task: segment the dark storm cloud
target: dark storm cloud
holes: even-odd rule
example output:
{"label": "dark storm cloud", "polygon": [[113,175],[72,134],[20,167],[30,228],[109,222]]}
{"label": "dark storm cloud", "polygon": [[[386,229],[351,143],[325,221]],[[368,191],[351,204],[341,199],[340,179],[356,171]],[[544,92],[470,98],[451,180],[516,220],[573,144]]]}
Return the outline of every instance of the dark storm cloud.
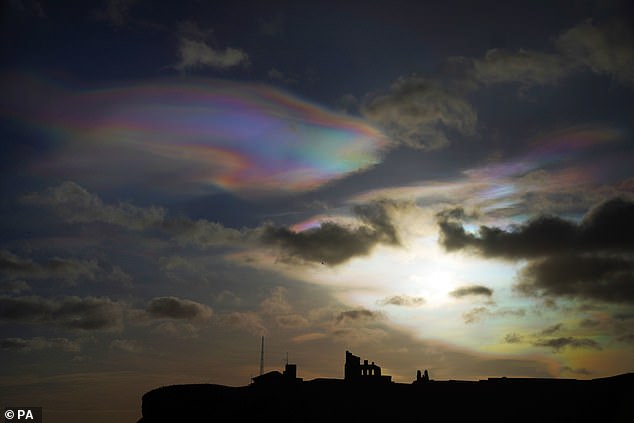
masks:
{"label": "dark storm cloud", "polygon": [[553,349],[553,351],[558,352],[564,348],[584,348],[600,350],[601,346],[595,341],[591,339],[585,338],[563,337],[547,339],[539,339],[533,343],[534,346],[543,347],[548,347]]}
{"label": "dark storm cloud", "polygon": [[151,300],[148,305],[146,310],[151,317],[158,318],[163,318],[189,320],[204,320],[210,318],[213,313],[211,308],[203,304],[190,300],[174,297],[158,297]]}
{"label": "dark storm cloud", "polygon": [[0,320],[10,322],[36,323],[62,327],[70,329],[93,330],[112,330],[121,326],[123,309],[122,305],[107,298],[87,297],[83,298],[72,296],[55,299],[50,299],[34,296],[12,297],[0,296]]}
{"label": "dark storm cloud", "polygon": [[482,296],[491,297],[493,294],[493,290],[487,287],[479,285],[472,285],[468,286],[460,287],[450,293],[450,295],[457,298],[461,298],[467,296]]}
{"label": "dark storm cloud", "polygon": [[421,297],[413,297],[405,295],[398,295],[394,296],[388,297],[378,301],[378,305],[390,305],[410,307],[416,307],[425,304],[425,299]]}
{"label": "dark storm cloud", "polygon": [[361,112],[367,118],[382,127],[395,143],[419,149],[427,149],[431,150],[444,147],[449,144],[448,131],[456,131],[464,135],[474,135],[477,121],[477,115],[474,109],[464,98],[448,91],[435,82],[416,76],[412,76],[395,81],[387,92],[366,96],[361,107]]}
{"label": "dark storm cloud", "polygon": [[459,221],[439,214],[440,241],[446,250],[472,249],[484,256],[511,259],[531,259],[521,273],[517,287],[523,293],[532,295],[573,296],[613,302],[634,302],[634,261],[631,254],[634,250],[634,202],[625,198],[615,198],[599,204],[587,212],[581,221],[577,223],[554,216],[542,216],[508,230],[493,227],[481,226],[478,235],[468,233]]}
{"label": "dark storm cloud", "polygon": [[376,244],[400,245],[400,241],[389,214],[391,208],[399,207],[399,204],[389,201],[381,201],[369,204],[355,206],[354,211],[357,217],[365,224],[355,228],[345,226],[332,222],[324,222],[319,227],[299,232],[295,232],[286,227],[266,227],[261,239],[264,243],[275,244],[281,247],[289,256],[308,261],[326,264],[331,266],[343,263],[353,257],[367,255]]}

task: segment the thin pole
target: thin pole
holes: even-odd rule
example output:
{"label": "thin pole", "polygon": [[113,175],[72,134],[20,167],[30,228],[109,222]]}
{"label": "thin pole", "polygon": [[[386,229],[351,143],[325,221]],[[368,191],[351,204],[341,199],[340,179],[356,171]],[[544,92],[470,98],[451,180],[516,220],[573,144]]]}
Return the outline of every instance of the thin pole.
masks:
{"label": "thin pole", "polygon": [[259,371],[260,377],[263,373],[264,365],[264,336],[262,336],[261,341],[261,346],[260,365],[260,373]]}

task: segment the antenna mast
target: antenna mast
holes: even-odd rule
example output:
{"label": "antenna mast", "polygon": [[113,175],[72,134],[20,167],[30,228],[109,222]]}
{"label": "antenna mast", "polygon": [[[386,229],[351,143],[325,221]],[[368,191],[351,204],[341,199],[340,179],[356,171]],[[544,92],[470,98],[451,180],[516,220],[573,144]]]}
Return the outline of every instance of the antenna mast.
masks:
{"label": "antenna mast", "polygon": [[260,377],[263,373],[264,365],[264,336],[262,336],[261,339],[261,345],[260,364],[260,372],[259,370]]}

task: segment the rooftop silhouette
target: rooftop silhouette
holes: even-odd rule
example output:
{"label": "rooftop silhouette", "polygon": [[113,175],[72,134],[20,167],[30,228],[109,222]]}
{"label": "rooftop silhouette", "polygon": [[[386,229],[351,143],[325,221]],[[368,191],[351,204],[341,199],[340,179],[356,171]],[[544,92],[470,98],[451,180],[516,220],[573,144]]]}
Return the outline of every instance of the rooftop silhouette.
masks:
{"label": "rooftop silhouette", "polygon": [[395,421],[441,419],[451,421],[465,419],[485,418],[489,421],[555,421],[594,420],[604,422],[632,421],[634,410],[631,401],[634,396],[634,372],[607,378],[588,380],[545,378],[492,378],[476,381],[439,381],[430,379],[428,370],[417,370],[415,379],[410,383],[393,382],[391,376],[382,374],[381,367],[346,350],[343,379],[321,378],[305,381],[297,376],[297,365],[287,363],[283,372],[271,371],[252,378],[252,384],[237,387],[209,384],[175,385],[157,388],[143,395],[141,423],[208,421],[216,419],[239,421],[252,418],[269,419],[276,421],[376,421],[380,419]]}

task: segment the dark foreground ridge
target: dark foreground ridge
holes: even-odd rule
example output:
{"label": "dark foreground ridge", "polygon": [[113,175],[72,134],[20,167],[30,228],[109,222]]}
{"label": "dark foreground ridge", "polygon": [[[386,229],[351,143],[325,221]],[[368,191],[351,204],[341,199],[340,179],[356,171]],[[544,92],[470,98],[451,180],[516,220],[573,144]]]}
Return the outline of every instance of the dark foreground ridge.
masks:
{"label": "dark foreground ridge", "polygon": [[427,370],[420,372],[411,384],[392,382],[390,376],[382,375],[380,366],[365,360],[362,365],[359,357],[347,352],[343,379],[318,379],[304,381],[296,376],[296,366],[288,363],[284,372],[272,371],[256,377],[249,386],[233,387],[211,384],[176,385],[162,387],[146,393],[142,400],[142,417],[139,423],[239,421],[268,421],[281,422],[304,421],[339,422],[387,421],[394,422],[454,421],[555,422],[589,421],[604,422],[634,422],[634,373],[592,380],[533,378],[493,378],[477,381],[430,381]]}

